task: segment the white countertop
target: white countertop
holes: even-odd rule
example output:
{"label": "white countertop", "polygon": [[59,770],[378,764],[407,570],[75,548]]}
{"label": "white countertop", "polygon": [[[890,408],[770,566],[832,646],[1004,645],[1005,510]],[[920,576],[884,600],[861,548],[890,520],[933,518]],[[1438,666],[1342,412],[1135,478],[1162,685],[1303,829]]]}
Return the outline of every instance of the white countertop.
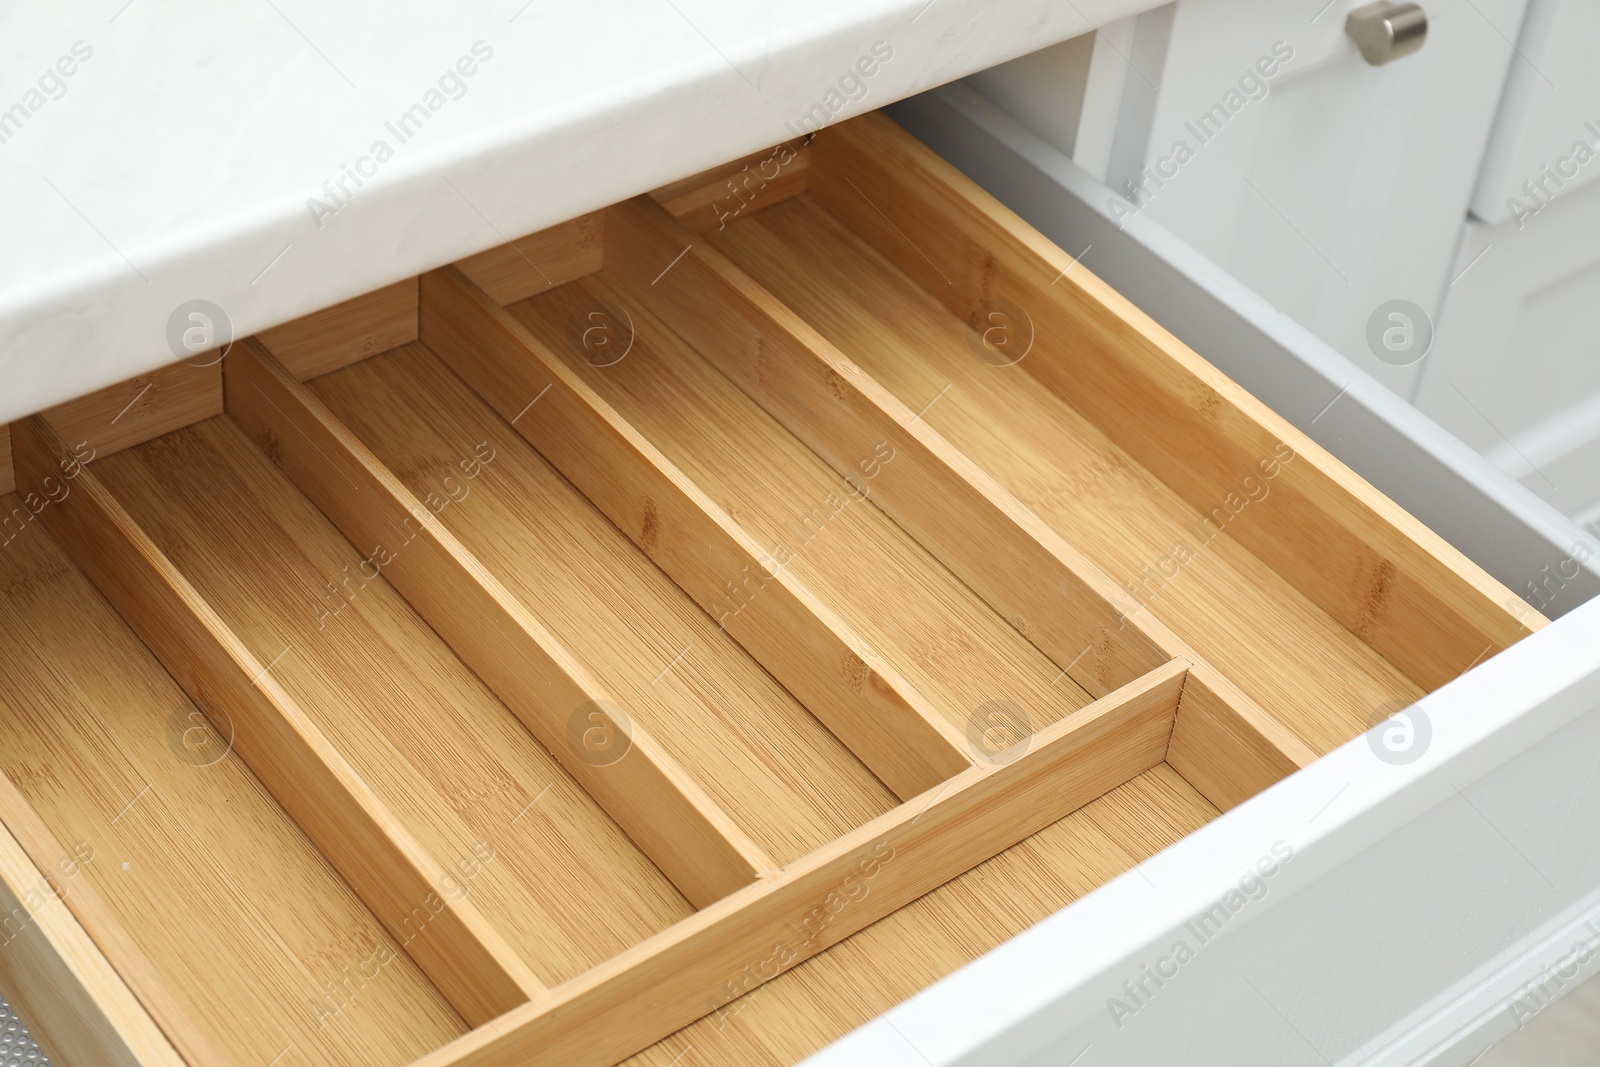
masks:
{"label": "white countertop", "polygon": [[[1149,0],[787,0],[765,4],[727,0],[522,0],[460,6],[412,0],[241,0],[190,7],[161,0],[113,0],[66,5],[33,0],[0,10],[0,280],[0,423],[176,360],[167,325],[181,304],[206,299],[226,311],[235,337],[255,332],[791,137],[808,110],[821,103],[836,121],[1072,36],[1151,4]],[[893,53],[866,78],[846,78],[874,46]],[[412,126],[397,125],[417,105]]]}

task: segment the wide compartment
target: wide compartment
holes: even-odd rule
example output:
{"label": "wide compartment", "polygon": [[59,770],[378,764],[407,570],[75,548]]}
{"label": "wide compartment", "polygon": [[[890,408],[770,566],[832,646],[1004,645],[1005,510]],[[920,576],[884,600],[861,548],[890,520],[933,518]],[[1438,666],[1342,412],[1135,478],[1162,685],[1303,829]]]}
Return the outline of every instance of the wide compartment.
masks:
{"label": "wide compartment", "polygon": [[[60,995],[13,998],[46,1045],[89,1063],[649,1064],[790,1064],[1162,849],[1542,625],[1521,602],[880,115],[867,115],[234,344],[226,351],[15,424],[0,613],[19,653],[0,665],[1,877],[31,923],[19,947],[62,961]],[[73,1000],[103,1009],[95,1040],[78,1037]]]}

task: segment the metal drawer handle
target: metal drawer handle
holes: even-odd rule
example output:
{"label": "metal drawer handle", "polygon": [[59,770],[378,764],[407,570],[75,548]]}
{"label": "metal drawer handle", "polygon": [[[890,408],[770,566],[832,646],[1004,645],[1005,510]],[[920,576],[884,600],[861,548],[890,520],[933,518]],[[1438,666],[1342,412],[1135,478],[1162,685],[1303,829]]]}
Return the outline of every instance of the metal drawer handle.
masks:
{"label": "metal drawer handle", "polygon": [[1418,51],[1424,43],[1427,32],[1427,15],[1418,3],[1393,3],[1388,0],[1378,0],[1350,11],[1344,30],[1357,44],[1363,57],[1370,65],[1378,66]]}

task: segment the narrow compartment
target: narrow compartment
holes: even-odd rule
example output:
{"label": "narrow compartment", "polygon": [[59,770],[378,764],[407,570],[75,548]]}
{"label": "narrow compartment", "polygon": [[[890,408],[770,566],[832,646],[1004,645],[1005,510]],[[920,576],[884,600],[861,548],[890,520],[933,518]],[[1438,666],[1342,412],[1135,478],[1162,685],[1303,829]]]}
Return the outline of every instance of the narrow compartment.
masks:
{"label": "narrow compartment", "polygon": [[1122,450],[1093,423],[1016,364],[997,366],[976,349],[969,326],[807,193],[706,235],[715,245],[911,408],[981,466],[1112,577],[1139,606],[1164,622],[1316,751],[1325,753],[1368,727],[1379,709],[1422,696],[1421,688],[1290,584]]}
{"label": "narrow compartment", "polygon": [[[283,811],[145,647],[38,523],[32,523],[0,550],[0,628],[7,636],[7,654],[0,658],[0,768],[75,863],[67,874],[52,857],[33,857],[53,875],[65,900],[92,890],[184,1014],[203,1030],[204,1043],[233,1064],[300,1063],[393,1065],[407,1062],[466,1030],[463,1021]],[[104,945],[113,932],[86,923],[89,934]],[[186,1035],[173,1035],[178,1048],[196,1049]],[[0,503],[9,515],[19,499],[8,495]]]}
{"label": "narrow compartment", "polygon": [[[896,458],[892,443],[863,457],[866,466],[848,480],[839,476],[700,355],[601,274],[534,296],[507,309],[715,502],[784,568],[811,589],[933,705],[980,759],[995,757],[1000,734],[1013,741],[1088,704],[1092,698],[877,507],[871,499],[875,475]],[[573,323],[594,307],[616,307],[632,321],[631,345],[624,359],[594,367],[586,350],[573,343]],[[737,610],[760,590],[738,590],[726,596],[728,610]]]}
{"label": "narrow compartment", "polygon": [[[312,391],[419,497],[446,500],[451,485],[459,500],[437,510],[437,517],[588,669],[633,720],[650,731],[756,843],[781,864],[802,856],[890,808],[896,799],[870,772],[502,419],[422,345],[414,343],[308,383]],[[491,455],[471,480],[462,478],[461,459]],[[526,418],[538,418],[538,402],[530,395]]]}
{"label": "narrow compartment", "polygon": [[227,417],[210,419],[96,463],[93,470],[188,579],[451,878],[448,890],[475,904],[546,985],[562,982],[691,913],[688,903],[383,578],[381,561],[355,549]]}

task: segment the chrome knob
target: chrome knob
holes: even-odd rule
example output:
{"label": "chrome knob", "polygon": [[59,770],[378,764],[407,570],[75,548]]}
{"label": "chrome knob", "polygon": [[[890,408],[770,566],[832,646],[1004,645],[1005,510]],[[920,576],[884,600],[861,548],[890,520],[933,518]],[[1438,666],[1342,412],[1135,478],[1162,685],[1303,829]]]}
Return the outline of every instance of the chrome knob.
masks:
{"label": "chrome knob", "polygon": [[1418,51],[1425,41],[1427,30],[1427,15],[1417,3],[1393,3],[1388,0],[1379,0],[1350,11],[1344,30],[1357,44],[1363,57],[1370,65],[1378,66]]}

